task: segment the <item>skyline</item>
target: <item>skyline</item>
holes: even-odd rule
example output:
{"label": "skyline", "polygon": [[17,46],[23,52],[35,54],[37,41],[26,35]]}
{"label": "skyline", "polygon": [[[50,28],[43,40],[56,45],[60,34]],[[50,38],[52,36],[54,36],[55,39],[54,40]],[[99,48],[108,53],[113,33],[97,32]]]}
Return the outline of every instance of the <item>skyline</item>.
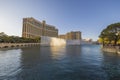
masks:
{"label": "skyline", "polygon": [[81,31],[82,33],[82,38],[92,38],[93,40],[97,40],[100,33],[100,32],[110,24],[120,22],[120,10],[119,12],[120,4],[119,6],[120,1],[118,0],[77,0],[0,0],[0,32],[4,32],[9,35],[21,36],[22,34],[22,19],[26,17],[33,17],[38,20],[40,21],[45,20],[47,24],[54,25],[59,30],[59,34],[64,34],[71,31]]}

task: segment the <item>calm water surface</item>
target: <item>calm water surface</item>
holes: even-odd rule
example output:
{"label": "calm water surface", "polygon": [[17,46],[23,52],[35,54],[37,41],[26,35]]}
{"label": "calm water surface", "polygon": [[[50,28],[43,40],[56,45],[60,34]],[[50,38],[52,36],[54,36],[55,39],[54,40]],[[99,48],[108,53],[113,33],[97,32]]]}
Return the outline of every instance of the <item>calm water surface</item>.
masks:
{"label": "calm water surface", "polygon": [[101,51],[99,45],[83,45],[79,46],[75,46],[57,47],[31,47],[15,49],[0,50],[0,80],[120,80],[120,55],[119,55],[112,53],[106,53]]}

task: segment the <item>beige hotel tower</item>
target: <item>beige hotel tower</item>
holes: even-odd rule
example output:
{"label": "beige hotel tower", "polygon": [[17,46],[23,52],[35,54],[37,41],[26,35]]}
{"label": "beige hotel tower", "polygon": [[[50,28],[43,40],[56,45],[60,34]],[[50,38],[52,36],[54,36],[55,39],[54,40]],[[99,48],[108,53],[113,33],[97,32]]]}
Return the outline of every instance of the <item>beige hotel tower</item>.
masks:
{"label": "beige hotel tower", "polygon": [[29,18],[23,18],[23,26],[22,33],[22,37],[27,38],[34,38],[42,36],[56,37],[58,37],[58,29],[55,28],[55,26],[49,25],[45,23],[47,22],[43,21],[41,22],[31,17]]}
{"label": "beige hotel tower", "polygon": [[79,31],[73,31],[69,32],[67,34],[59,35],[58,37],[63,39],[70,40],[81,40],[82,39],[81,36],[81,32]]}

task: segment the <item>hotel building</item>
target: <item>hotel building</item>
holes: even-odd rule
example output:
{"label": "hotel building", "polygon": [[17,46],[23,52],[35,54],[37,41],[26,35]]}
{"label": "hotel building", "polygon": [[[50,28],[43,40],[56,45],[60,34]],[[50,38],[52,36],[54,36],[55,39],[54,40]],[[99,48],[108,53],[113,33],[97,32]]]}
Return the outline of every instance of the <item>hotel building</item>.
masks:
{"label": "hotel building", "polygon": [[23,26],[22,33],[22,37],[27,38],[34,38],[42,36],[56,37],[58,37],[58,29],[55,28],[55,26],[49,25],[45,23],[47,22],[43,21],[41,22],[31,17],[29,18],[23,18]]}
{"label": "hotel building", "polygon": [[66,33],[68,34],[63,35],[59,35],[59,39],[60,38],[68,40],[81,40],[81,32],[79,31],[72,31],[70,32]]}
{"label": "hotel building", "polygon": [[62,34],[62,35],[57,36],[62,39],[66,39],[66,35]]}
{"label": "hotel building", "polygon": [[71,31],[73,32],[69,32],[66,34],[66,38],[69,40],[81,40],[81,32],[79,31]]}

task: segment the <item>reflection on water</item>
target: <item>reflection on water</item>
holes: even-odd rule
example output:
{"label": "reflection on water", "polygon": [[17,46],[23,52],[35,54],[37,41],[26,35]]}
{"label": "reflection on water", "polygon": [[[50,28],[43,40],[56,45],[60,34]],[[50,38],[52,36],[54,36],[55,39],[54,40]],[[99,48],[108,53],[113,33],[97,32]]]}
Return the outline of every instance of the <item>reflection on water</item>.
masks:
{"label": "reflection on water", "polygon": [[51,46],[50,48],[51,52],[51,56],[53,59],[57,59],[62,58],[65,56],[66,50],[66,46]]}
{"label": "reflection on water", "polygon": [[116,54],[112,53],[105,53],[100,50],[100,46],[98,45],[82,45],[80,46],[75,46],[49,47],[39,47],[41,46],[33,47],[29,47],[18,49],[4,50],[0,50],[0,80],[120,80],[120,56]]}
{"label": "reflection on water", "polygon": [[[119,54],[107,53],[103,53],[104,57],[103,55],[104,60],[103,63],[104,67],[103,68],[108,75],[108,76],[110,79],[111,80],[120,80],[120,55]],[[110,60],[111,60],[111,61],[110,62]]]}
{"label": "reflection on water", "polygon": [[1,50],[0,53],[0,80],[5,78],[9,78],[17,74],[21,71],[21,67],[20,69],[21,65],[20,63],[21,61],[21,51],[22,53],[21,49],[16,49],[12,50]]}

